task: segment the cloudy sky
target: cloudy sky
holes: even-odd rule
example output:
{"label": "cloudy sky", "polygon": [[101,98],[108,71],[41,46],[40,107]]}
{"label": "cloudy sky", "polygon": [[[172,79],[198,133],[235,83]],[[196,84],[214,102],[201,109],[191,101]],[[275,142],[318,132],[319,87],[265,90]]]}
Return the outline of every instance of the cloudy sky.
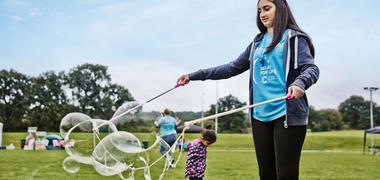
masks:
{"label": "cloudy sky", "polygon": [[[37,0],[1,0],[0,5],[0,69],[12,69],[31,76],[36,76],[49,70],[60,71],[68,71],[75,66],[87,63],[99,64],[107,66],[113,82],[125,86],[138,101],[145,101],[174,86],[177,78],[182,74],[230,62],[242,52],[258,32],[255,21],[257,0],[153,0],[149,1],[135,0],[69,0],[65,1]],[[316,50],[316,62],[321,72],[319,82],[307,91],[309,103],[318,109],[335,108],[351,95],[360,95],[369,101],[369,92],[364,91],[362,87],[369,86],[380,87],[380,59],[378,53],[380,49],[380,15],[378,11],[380,0],[367,0],[362,2],[351,0],[288,0],[299,26],[312,37]],[[248,102],[248,72],[227,80],[213,81],[195,81],[184,87],[179,88],[145,106],[145,110],[163,110],[166,106],[176,111],[189,110],[198,111],[202,109],[208,109],[209,105],[215,102],[216,96],[221,97],[231,94],[238,97],[240,101]],[[375,102],[380,104],[380,91],[373,93]]]}

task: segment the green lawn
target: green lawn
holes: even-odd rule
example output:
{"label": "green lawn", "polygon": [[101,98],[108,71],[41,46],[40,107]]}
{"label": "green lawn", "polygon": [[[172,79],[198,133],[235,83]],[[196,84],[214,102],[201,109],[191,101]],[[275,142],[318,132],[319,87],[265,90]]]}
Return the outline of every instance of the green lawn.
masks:
{"label": "green lawn", "polygon": [[[304,149],[323,150],[338,150],[343,152],[303,152],[301,158],[300,179],[347,179],[380,180],[380,156],[370,155],[362,155],[363,131],[337,131],[335,132],[312,133],[307,135],[304,147]],[[0,153],[0,179],[120,179],[118,176],[106,177],[97,174],[93,167],[88,165],[82,165],[78,173],[74,174],[70,174],[64,171],[62,167],[62,162],[67,156],[66,151],[38,151],[10,150],[6,151],[2,150]],[[258,172],[255,154],[253,148],[252,136],[249,134],[218,134],[218,141],[213,145],[209,149],[207,161],[206,179],[234,179],[238,180],[247,179],[258,179]],[[184,179],[185,157],[187,153],[184,153],[180,161],[175,169],[171,169],[165,173],[164,179]],[[25,137],[26,133],[3,133],[3,144],[13,143],[19,148],[21,138]],[[163,162],[158,162],[162,165],[153,166],[151,170],[152,179],[157,179],[162,169]],[[150,156],[153,161],[159,156],[158,150],[154,150]],[[137,171],[135,175],[135,179],[143,179],[142,171]],[[186,139],[190,140],[200,136],[197,134],[186,135]],[[141,139],[146,139],[151,136],[144,134],[135,134]],[[375,144],[380,144],[380,139],[379,135],[375,135]],[[86,134],[78,133],[74,136],[81,137],[87,137]],[[370,139],[367,135],[367,143]]]}

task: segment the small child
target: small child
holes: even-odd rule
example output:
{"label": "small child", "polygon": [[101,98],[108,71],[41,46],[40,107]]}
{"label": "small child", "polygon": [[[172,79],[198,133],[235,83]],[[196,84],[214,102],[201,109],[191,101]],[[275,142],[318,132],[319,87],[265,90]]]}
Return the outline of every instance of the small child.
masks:
{"label": "small child", "polygon": [[201,137],[194,140],[187,146],[188,151],[186,163],[185,178],[189,177],[190,180],[201,180],[203,179],[206,166],[206,162],[207,148],[209,146],[215,142],[217,137],[215,131],[211,129],[211,125],[210,124],[207,128],[202,131],[202,135]]}

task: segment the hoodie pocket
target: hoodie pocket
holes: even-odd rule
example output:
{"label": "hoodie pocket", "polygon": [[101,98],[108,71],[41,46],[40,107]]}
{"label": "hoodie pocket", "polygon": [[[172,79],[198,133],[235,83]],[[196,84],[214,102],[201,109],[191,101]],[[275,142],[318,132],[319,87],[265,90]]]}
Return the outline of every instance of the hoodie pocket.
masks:
{"label": "hoodie pocket", "polygon": [[306,100],[303,96],[302,98],[296,99],[291,99],[287,100],[287,114],[291,115],[304,114],[308,112],[308,105]]}

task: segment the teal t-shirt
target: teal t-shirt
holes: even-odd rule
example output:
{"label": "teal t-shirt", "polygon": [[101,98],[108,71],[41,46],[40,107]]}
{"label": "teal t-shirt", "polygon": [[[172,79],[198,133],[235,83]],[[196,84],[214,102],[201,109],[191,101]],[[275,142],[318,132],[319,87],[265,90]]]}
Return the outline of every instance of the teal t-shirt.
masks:
{"label": "teal t-shirt", "polygon": [[173,134],[176,134],[176,128],[175,130],[176,123],[176,119],[169,115],[167,115],[159,119],[156,125],[158,127],[160,127],[160,131],[161,137]]}
{"label": "teal t-shirt", "polygon": [[[253,95],[254,103],[258,103],[280,97],[285,96],[286,92],[286,86],[284,64],[284,46],[286,34],[288,33],[288,28],[284,33],[281,40],[277,45],[270,53],[264,54],[266,49],[271,43],[273,38],[273,34],[269,35],[266,33],[260,43],[257,47],[253,56],[253,89]],[[286,114],[286,105],[285,100],[278,101],[256,107],[252,110],[252,115],[254,118],[265,122],[274,120]]]}

